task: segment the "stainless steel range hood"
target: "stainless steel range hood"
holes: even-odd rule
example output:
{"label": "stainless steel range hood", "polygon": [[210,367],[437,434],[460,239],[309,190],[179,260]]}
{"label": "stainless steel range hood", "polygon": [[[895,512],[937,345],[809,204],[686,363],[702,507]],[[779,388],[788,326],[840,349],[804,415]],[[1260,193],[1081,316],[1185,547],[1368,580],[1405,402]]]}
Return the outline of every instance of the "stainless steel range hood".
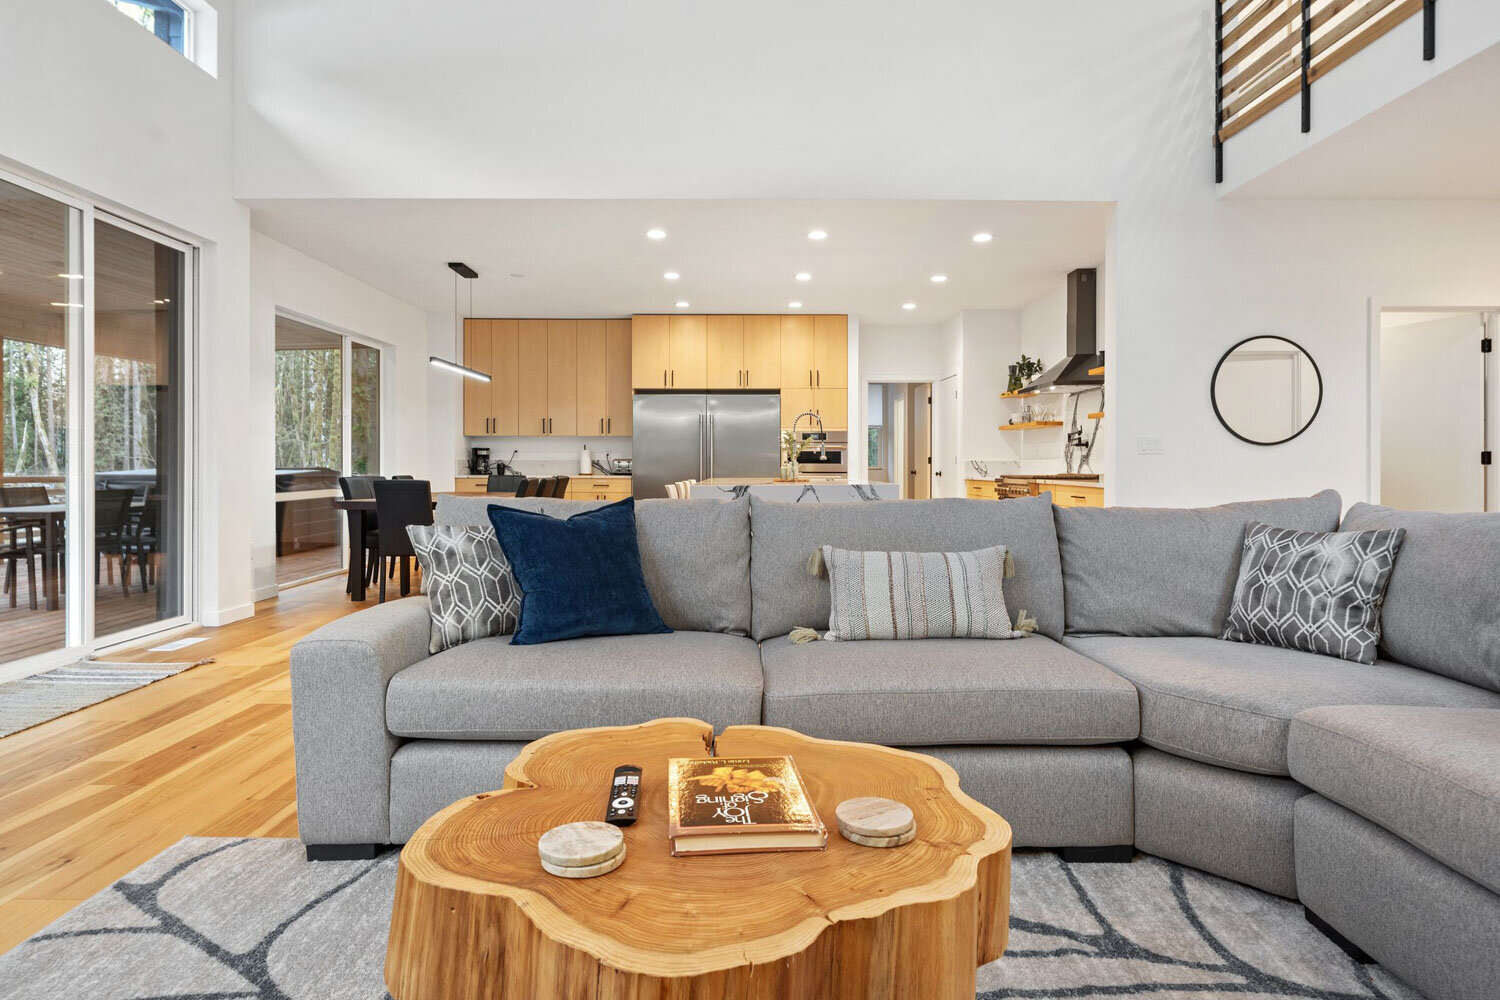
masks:
{"label": "stainless steel range hood", "polygon": [[1104,384],[1103,375],[1090,375],[1089,370],[1104,365],[1097,349],[1097,270],[1091,268],[1074,270],[1067,277],[1066,356],[1024,387],[1022,392],[1076,389],[1098,387]]}

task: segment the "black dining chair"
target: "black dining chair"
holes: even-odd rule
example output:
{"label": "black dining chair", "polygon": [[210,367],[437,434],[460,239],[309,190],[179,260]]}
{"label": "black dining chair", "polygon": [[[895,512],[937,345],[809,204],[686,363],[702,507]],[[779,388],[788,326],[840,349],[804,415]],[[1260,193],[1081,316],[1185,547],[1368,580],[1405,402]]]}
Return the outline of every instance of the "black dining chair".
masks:
{"label": "black dining chair", "polygon": [[123,562],[127,567],[131,558],[135,558],[140,576],[142,594],[147,592],[148,583],[155,583],[154,562],[161,549],[160,526],[160,498],[148,495],[143,506],[129,527],[123,542]]}
{"label": "black dining chair", "polygon": [[525,476],[517,475],[489,475],[486,482],[486,493],[503,494],[513,496],[520,496],[520,490],[527,481]]}
{"label": "black dining chair", "polygon": [[[380,569],[379,554],[379,533],[378,524],[374,527],[366,527],[364,534],[365,564],[361,569],[364,585],[369,586]],[[376,476],[339,477],[338,483],[343,499],[374,499],[373,482],[382,477]],[[353,593],[352,578],[346,584],[346,593]],[[351,524],[354,519],[351,514]]]}
{"label": "black dining chair", "polygon": [[390,478],[393,480],[410,481],[414,480],[415,477],[411,475],[394,475]]}
{"label": "black dining chair", "polygon": [[[401,573],[401,595],[406,596],[410,590],[410,559],[415,557],[416,553],[406,529],[411,525],[431,525],[433,521],[430,482],[421,480],[376,480],[373,484],[381,543],[380,558],[399,558]],[[379,589],[379,602],[385,602],[386,574],[382,572]]]}
{"label": "black dining chair", "polygon": [[123,596],[129,596],[129,562],[126,556],[126,543],[130,528],[130,513],[133,491],[129,489],[101,489],[95,491],[94,500],[96,571],[95,586],[100,584],[100,561],[111,554],[120,558],[120,582]]}
{"label": "black dining chair", "polygon": [[528,477],[519,488],[517,492],[517,497],[535,497],[539,495],[539,491],[545,480],[540,478]]}
{"label": "black dining chair", "polygon": [[18,564],[24,559],[27,572],[30,610],[37,611],[36,557],[39,553],[33,538],[31,526],[25,523],[0,522],[0,559],[5,561],[4,591],[9,595],[9,606],[16,609],[18,601]]}
{"label": "black dining chair", "polygon": [[[18,581],[15,574],[16,561],[22,558],[27,560],[28,581],[32,581],[32,557],[40,558],[42,563],[43,588],[51,571],[44,548],[45,519],[12,518],[6,520],[5,531],[8,538],[1,557],[7,562],[6,592],[10,594],[11,606],[15,608],[17,597],[16,590]],[[45,486],[0,486],[0,507],[45,506],[53,503]],[[35,611],[37,588],[32,584],[30,606]],[[54,544],[61,552],[62,538],[54,539]]]}
{"label": "black dining chair", "polygon": [[562,499],[565,495],[566,489],[570,480],[570,476],[561,476],[553,477],[551,491],[547,495],[553,498]]}

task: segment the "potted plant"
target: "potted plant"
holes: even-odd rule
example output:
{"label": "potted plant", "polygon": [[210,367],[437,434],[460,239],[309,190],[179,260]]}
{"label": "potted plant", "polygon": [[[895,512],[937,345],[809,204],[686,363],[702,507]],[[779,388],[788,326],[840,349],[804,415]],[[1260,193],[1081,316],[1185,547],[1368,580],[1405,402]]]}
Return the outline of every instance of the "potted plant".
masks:
{"label": "potted plant", "polygon": [[807,439],[805,435],[799,436],[791,430],[786,430],[782,432],[781,447],[783,459],[779,476],[783,480],[794,480],[798,478],[797,457]]}
{"label": "potted plant", "polygon": [[1028,382],[1044,371],[1045,367],[1040,358],[1033,359],[1023,353],[1017,363],[1009,366],[1007,392],[1014,393],[1021,391]]}

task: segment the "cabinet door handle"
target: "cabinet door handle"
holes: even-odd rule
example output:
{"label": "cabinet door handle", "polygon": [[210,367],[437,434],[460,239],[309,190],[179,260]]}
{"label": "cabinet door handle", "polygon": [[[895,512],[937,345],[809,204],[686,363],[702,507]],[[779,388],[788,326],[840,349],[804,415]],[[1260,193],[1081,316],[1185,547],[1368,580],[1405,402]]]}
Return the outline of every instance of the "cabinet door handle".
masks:
{"label": "cabinet door handle", "polygon": [[668,374],[666,368],[663,371],[663,385],[665,388],[668,384]]}
{"label": "cabinet door handle", "polygon": [[612,417],[607,418],[606,425],[607,426],[606,433],[608,434],[612,434]]}
{"label": "cabinet door handle", "polygon": [[671,386],[675,387],[675,369],[671,371]]}
{"label": "cabinet door handle", "polygon": [[813,387],[813,371],[809,368],[809,387]]}
{"label": "cabinet door handle", "polygon": [[541,424],[541,433],[544,434],[546,433],[546,419],[542,417]]}
{"label": "cabinet door handle", "polygon": [[820,387],[821,381],[821,372],[819,369],[816,374],[816,385]]}

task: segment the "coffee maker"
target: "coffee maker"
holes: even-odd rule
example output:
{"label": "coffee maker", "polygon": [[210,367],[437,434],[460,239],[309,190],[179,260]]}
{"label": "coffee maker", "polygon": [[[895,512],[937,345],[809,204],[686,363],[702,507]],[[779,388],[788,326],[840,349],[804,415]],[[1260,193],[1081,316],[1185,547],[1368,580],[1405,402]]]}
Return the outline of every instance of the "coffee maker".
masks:
{"label": "coffee maker", "polygon": [[490,449],[486,447],[471,447],[468,465],[469,475],[490,475]]}

